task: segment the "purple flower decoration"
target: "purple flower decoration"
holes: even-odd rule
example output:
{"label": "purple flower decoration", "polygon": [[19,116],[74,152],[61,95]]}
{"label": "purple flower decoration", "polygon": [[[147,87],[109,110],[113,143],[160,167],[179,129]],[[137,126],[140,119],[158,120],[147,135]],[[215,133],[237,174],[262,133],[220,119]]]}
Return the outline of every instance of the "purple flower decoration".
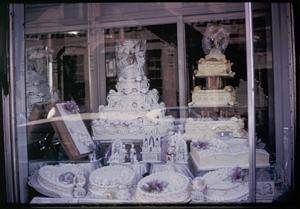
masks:
{"label": "purple flower decoration", "polygon": [[196,142],[192,142],[192,146],[198,149],[208,149],[209,145],[209,143],[208,142],[204,142],[198,141]]}
{"label": "purple flower decoration", "polygon": [[168,183],[164,181],[154,180],[149,182],[148,182],[144,185],[142,187],[143,190],[150,193],[157,192],[158,192],[158,193],[163,191],[168,185]]}
{"label": "purple flower decoration", "polygon": [[75,176],[74,174],[70,172],[68,172],[61,174],[59,177],[59,182],[61,182],[67,184],[72,184]]}
{"label": "purple flower decoration", "polygon": [[245,173],[244,172],[240,167],[237,167],[232,170],[231,178],[232,182],[241,181],[243,181],[245,177]]}
{"label": "purple flower decoration", "polygon": [[75,102],[73,101],[66,101],[68,102],[64,103],[63,107],[65,110],[74,114],[79,112],[79,108]]}

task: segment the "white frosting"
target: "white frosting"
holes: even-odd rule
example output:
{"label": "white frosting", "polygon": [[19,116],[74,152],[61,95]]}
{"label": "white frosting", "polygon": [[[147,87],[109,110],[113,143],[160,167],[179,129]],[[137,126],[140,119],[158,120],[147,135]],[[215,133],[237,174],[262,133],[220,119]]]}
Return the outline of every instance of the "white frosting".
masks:
{"label": "white frosting", "polygon": [[224,169],[220,169],[206,173],[203,177],[196,177],[193,181],[193,185],[197,185],[197,184],[201,185],[201,188],[193,187],[195,190],[199,190],[199,192],[202,192],[205,198],[205,201],[210,202],[235,202],[245,200],[248,198],[249,192],[248,183],[246,179],[237,181],[232,180],[231,176],[235,170],[232,168],[226,168]]}
{"label": "white frosting", "polygon": [[[180,173],[168,171],[160,172],[148,176],[139,181],[137,186],[136,193],[135,197],[138,202],[159,203],[175,203],[184,202],[188,200],[190,196],[190,182],[188,178]],[[143,189],[143,185],[147,185],[147,183],[156,180],[166,182],[167,186],[160,192],[148,192]]]}
{"label": "white frosting", "polygon": [[123,92],[127,94],[134,92],[136,89],[138,92],[147,93],[149,90],[149,84],[148,80],[146,76],[142,77],[144,78],[139,77],[134,79],[125,79],[121,77],[119,79],[117,85],[116,83],[116,88],[118,92]]}
{"label": "white frosting", "polygon": [[[198,170],[208,170],[212,169],[228,167],[237,166],[245,168],[249,168],[249,159],[250,151],[248,145],[248,139],[233,139],[223,140],[215,139],[211,139],[206,141],[201,141],[208,144],[205,148],[198,148],[194,146],[194,143],[200,143],[198,142],[192,142],[190,146],[190,153],[193,160]],[[256,149],[256,161],[258,167],[263,166],[269,166],[269,154],[265,150],[261,149]]]}
{"label": "white frosting", "polygon": [[208,138],[216,138],[220,132],[230,132],[233,138],[234,137],[238,137],[242,138],[247,137],[247,133],[244,129],[244,120],[241,118],[234,117],[228,118],[221,117],[216,120],[214,120],[211,118],[204,117],[199,119],[187,118],[185,125],[185,133],[182,137],[186,140],[191,140],[195,138],[198,139],[204,140]]}
{"label": "white frosting", "polygon": [[[80,179],[84,178],[83,181],[84,181],[82,187],[85,183],[85,179],[82,172],[83,172],[77,165],[73,164],[61,164],[57,165],[48,165],[41,167],[38,171],[37,180],[40,186],[44,188],[48,191],[53,192],[57,194],[61,197],[73,197],[73,191],[75,184],[75,180],[76,176],[81,176]],[[63,178],[63,175],[67,176],[65,181]]]}
{"label": "white frosting", "polygon": [[119,139],[136,139],[136,140],[145,138],[147,135],[151,135],[166,136],[171,128],[173,127],[173,123],[174,121],[172,117],[167,117],[153,118],[146,113],[136,112],[102,112],[99,120],[94,120],[92,125],[94,138],[95,140],[112,139],[110,140]]}
{"label": "white frosting", "polygon": [[108,166],[97,169],[90,174],[89,181],[88,194],[89,196],[94,198],[111,199],[117,199],[117,194],[118,190],[122,189],[127,191],[128,192],[133,183],[135,175],[134,171],[130,168],[126,166],[120,165],[114,165],[112,166]]}
{"label": "white frosting", "polygon": [[236,104],[236,99],[235,92],[234,88],[230,86],[226,86],[224,89],[210,90],[203,90],[196,86],[193,91],[192,94],[192,102],[188,104],[190,105],[188,106],[197,107],[212,107],[227,106],[231,106]]}
{"label": "white frosting", "polygon": [[95,140],[113,140],[117,139],[128,140],[141,140],[148,135],[166,136],[169,131],[173,128],[173,121],[172,117],[165,117],[165,107],[164,103],[158,103],[159,98],[157,89],[149,90],[149,85],[148,80],[144,74],[145,53],[146,41],[142,40],[126,40],[116,45],[116,52],[118,71],[118,82],[116,86],[117,91],[111,89],[107,97],[108,104],[105,106],[99,106],[98,119],[93,121],[92,126],[93,135]]}

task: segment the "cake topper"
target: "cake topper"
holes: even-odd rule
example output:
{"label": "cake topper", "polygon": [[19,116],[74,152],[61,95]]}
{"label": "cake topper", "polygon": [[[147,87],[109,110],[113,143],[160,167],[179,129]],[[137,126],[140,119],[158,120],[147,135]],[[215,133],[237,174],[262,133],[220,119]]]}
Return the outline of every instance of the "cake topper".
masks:
{"label": "cake topper", "polygon": [[122,77],[126,79],[133,79],[140,76],[143,77],[144,75],[144,70],[146,47],[146,40],[132,39],[126,39],[124,40],[118,41],[116,47],[116,56],[118,72],[118,77],[120,78]]}
{"label": "cake topper", "polygon": [[214,53],[223,54],[228,45],[229,41],[229,33],[225,28],[224,26],[220,25],[213,24],[209,24],[203,34],[202,43],[202,47],[205,54],[210,54]]}

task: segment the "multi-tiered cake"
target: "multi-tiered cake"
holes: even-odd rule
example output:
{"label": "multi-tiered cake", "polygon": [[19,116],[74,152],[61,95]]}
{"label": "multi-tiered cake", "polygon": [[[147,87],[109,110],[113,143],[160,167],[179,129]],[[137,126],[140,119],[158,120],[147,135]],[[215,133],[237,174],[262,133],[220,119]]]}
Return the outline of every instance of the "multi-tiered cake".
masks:
{"label": "multi-tiered cake", "polygon": [[[192,95],[192,102],[188,105],[191,107],[200,107],[201,114],[199,118],[187,118],[185,125],[185,132],[183,136],[184,140],[192,141],[190,145],[190,155],[198,171],[203,170],[213,170],[219,168],[238,166],[246,168],[249,167],[249,157],[250,153],[248,145],[247,133],[244,128],[244,120],[238,116],[231,117],[228,113],[229,109],[237,105],[235,95],[235,89],[230,86],[222,87],[222,82],[221,77],[233,77],[234,73],[231,70],[232,63],[228,62],[223,53],[229,42],[229,34],[222,25],[209,25],[206,30],[203,37],[202,42],[203,49],[206,54],[205,59],[200,59],[198,69],[195,73],[195,77],[201,77],[206,78],[207,84],[206,90],[196,86]],[[256,149],[257,166],[264,167],[269,165],[269,155],[264,149]]]}
{"label": "multi-tiered cake", "polygon": [[232,86],[228,86],[222,87],[221,77],[233,77],[235,73],[231,71],[232,62],[228,61],[223,53],[227,46],[229,41],[229,34],[224,27],[212,25],[207,27],[202,40],[202,45],[203,49],[206,54],[205,58],[201,58],[198,62],[198,70],[195,71],[195,77],[201,77],[206,78],[207,82],[206,88],[199,86],[195,86],[192,95],[192,101],[188,106],[195,107],[212,107],[232,106],[236,104],[235,90]]}
{"label": "multi-tiered cake", "polygon": [[107,106],[100,105],[99,108],[98,119],[94,120],[92,125],[93,135],[95,140],[112,140],[116,139],[129,140],[143,140],[147,135],[165,136],[173,126],[173,121],[172,117],[165,116],[165,107],[164,103],[158,103],[159,96],[156,89],[149,90],[149,83],[147,78],[144,74],[144,70],[146,46],[146,40],[125,40],[119,42],[116,47],[116,54],[118,73],[118,82],[116,86],[117,91],[111,89],[107,97],[108,102]]}

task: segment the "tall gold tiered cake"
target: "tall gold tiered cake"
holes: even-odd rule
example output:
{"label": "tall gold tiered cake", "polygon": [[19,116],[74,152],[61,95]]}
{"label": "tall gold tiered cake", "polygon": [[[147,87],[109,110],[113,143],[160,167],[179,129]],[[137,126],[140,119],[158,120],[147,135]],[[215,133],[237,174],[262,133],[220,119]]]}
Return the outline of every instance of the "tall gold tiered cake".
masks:
{"label": "tall gold tiered cake", "polygon": [[201,58],[198,62],[198,68],[195,72],[195,77],[199,77],[206,78],[206,87],[199,86],[195,86],[192,93],[192,102],[188,104],[191,107],[213,107],[232,106],[236,104],[235,89],[231,86],[222,87],[222,77],[233,77],[235,73],[231,71],[231,67],[233,63],[226,59],[225,55],[223,53],[227,46],[229,41],[229,34],[223,27],[219,27],[212,25],[206,29],[202,42],[203,51],[207,54],[205,58]]}
{"label": "tall gold tiered cake", "polygon": [[[249,165],[248,161],[249,151],[247,135],[243,118],[234,113],[233,107],[238,106],[235,95],[235,88],[231,86],[223,86],[222,81],[225,77],[232,78],[235,74],[231,69],[232,64],[223,54],[229,42],[229,34],[223,26],[219,25],[208,25],[204,34],[202,41],[202,46],[206,56],[198,61],[198,68],[195,72],[194,76],[199,78],[206,79],[206,87],[195,86],[192,95],[192,102],[189,103],[189,107],[200,113],[201,117],[195,118],[187,118],[185,125],[185,133],[182,135],[185,140],[190,141],[190,154],[195,166],[197,170],[213,170],[226,167],[238,166],[247,169]],[[269,154],[263,149],[256,149],[257,166],[264,167],[269,165]]]}

